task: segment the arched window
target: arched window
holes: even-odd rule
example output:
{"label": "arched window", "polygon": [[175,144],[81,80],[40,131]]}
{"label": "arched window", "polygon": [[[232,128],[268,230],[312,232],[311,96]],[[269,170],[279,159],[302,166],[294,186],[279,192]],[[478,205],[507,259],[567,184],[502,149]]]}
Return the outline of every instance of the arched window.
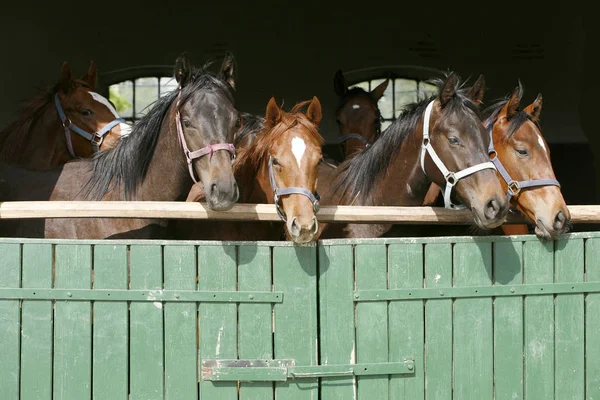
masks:
{"label": "arched window", "polygon": [[434,78],[440,78],[444,76],[442,72],[438,70],[427,68],[399,66],[382,67],[351,71],[344,74],[349,83],[349,88],[356,87],[360,87],[367,91],[374,89],[386,79],[391,79],[383,96],[379,101],[378,104],[382,117],[382,130],[386,129],[395,120],[406,105],[419,101],[433,94],[437,93],[437,87],[425,81]]}
{"label": "arched window", "polygon": [[173,76],[173,66],[150,66],[148,67],[138,67],[115,71],[112,71],[103,75],[102,80],[107,83],[108,89],[108,98],[112,101],[121,117],[133,123],[140,119],[145,113],[146,109],[160,97],[168,93],[177,88],[177,83]]}

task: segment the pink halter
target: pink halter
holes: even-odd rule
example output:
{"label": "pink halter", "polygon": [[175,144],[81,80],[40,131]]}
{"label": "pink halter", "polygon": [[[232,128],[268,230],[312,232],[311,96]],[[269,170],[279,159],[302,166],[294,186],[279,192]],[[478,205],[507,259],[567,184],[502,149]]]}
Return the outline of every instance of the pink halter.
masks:
{"label": "pink halter", "polygon": [[177,112],[176,110],[176,123],[179,140],[182,145],[187,162],[190,175],[192,179],[195,183],[198,183],[193,170],[192,163],[193,160],[209,154],[209,161],[212,157],[212,155],[215,151],[224,150],[230,152],[233,158],[235,159],[235,148],[233,144],[229,143],[220,143],[208,145],[196,151],[191,151],[188,147],[183,133],[183,129],[181,123],[181,119],[178,107],[181,93],[180,89],[176,101]]}

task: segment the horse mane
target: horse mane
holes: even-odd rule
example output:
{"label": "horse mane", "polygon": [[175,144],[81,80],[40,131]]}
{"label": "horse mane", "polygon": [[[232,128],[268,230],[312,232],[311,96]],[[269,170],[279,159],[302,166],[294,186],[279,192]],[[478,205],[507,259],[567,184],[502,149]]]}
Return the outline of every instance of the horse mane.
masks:
{"label": "horse mane", "polygon": [[[337,173],[333,183],[333,194],[340,194],[340,199],[357,200],[364,204],[368,204],[372,201],[371,192],[380,178],[388,169],[393,158],[400,149],[404,141],[415,129],[428,104],[439,95],[434,94],[415,103],[410,104],[405,107],[395,121],[385,130],[374,144],[339,165]],[[441,118],[446,118],[453,113],[460,112],[464,113],[470,111],[480,117],[479,106],[467,96],[468,92],[459,78],[455,90],[455,94],[443,108]],[[428,81],[440,90],[444,83],[443,79],[432,79]]]}
{"label": "horse mane", "polygon": [[[509,94],[507,97],[496,100],[495,102],[483,110],[482,115],[486,130],[488,130],[494,122],[502,109],[509,101],[511,96]],[[521,109],[509,120],[509,128],[505,137],[510,138],[526,121],[532,121],[541,132],[541,127],[538,121],[533,119],[531,115]]]}
{"label": "horse mane", "polygon": [[250,166],[249,170],[257,171],[266,162],[269,155],[269,150],[274,140],[280,135],[298,125],[302,125],[309,133],[309,138],[316,146],[321,147],[324,141],[317,128],[308,118],[305,114],[299,111],[304,107],[310,104],[312,100],[308,100],[297,104],[288,112],[281,110],[281,121],[271,128],[266,128],[261,123],[262,129],[256,137],[256,141],[250,146],[240,152],[236,160],[234,167],[234,173],[238,173],[241,168],[246,165]]}
{"label": "horse mane", "polygon": [[242,127],[235,135],[233,143],[235,147],[245,138],[250,135],[256,135],[264,129],[264,125],[265,119],[257,115],[252,114],[248,113],[242,113],[240,114],[242,121]]}
{"label": "horse mane", "polygon": [[[116,188],[122,188],[125,200],[131,200],[136,193],[138,186],[144,179],[148,171],[165,120],[173,103],[180,92],[175,90],[156,100],[148,109],[148,112],[134,125],[131,134],[121,138],[118,144],[113,148],[98,153],[90,159],[92,174],[84,189],[86,197],[93,198],[100,201],[107,192]],[[200,90],[216,89],[225,92],[229,100],[233,102],[233,94],[228,85],[217,78],[216,74],[208,70],[209,63],[204,66],[194,68],[190,82],[181,89],[181,95],[179,101],[179,107],[183,106],[191,97],[194,93]]]}

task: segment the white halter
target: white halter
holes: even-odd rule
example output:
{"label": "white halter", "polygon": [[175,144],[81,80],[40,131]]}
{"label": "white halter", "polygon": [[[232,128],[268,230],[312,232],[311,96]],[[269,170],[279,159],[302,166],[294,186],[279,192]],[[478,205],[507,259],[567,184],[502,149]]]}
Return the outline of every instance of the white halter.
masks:
{"label": "white halter", "polygon": [[437,167],[443,175],[446,182],[444,190],[444,200],[445,208],[450,209],[465,209],[467,206],[452,204],[451,197],[452,189],[460,179],[482,170],[487,169],[496,169],[495,165],[491,162],[485,162],[469,167],[457,172],[453,172],[448,170],[433,148],[430,143],[429,128],[430,117],[434,102],[434,100],[428,104],[424,115],[423,134],[423,138],[421,150],[421,166],[423,171],[426,175],[424,163],[426,153],[428,153]]}

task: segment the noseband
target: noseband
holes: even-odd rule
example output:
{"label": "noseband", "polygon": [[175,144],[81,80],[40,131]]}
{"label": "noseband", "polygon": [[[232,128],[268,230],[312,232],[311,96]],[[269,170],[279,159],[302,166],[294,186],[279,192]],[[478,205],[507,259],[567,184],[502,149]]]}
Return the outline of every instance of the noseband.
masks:
{"label": "noseband", "polygon": [[518,195],[522,189],[534,187],[553,186],[561,187],[560,183],[554,179],[541,179],[517,181],[513,180],[499,159],[494,147],[493,134],[493,122],[489,121],[487,125],[487,130],[489,134],[490,140],[488,151],[491,161],[496,167],[502,177],[507,184],[508,189],[507,192],[507,199],[509,202],[511,198]]}
{"label": "noseband", "polygon": [[195,183],[199,183],[194,174],[192,163],[194,159],[200,158],[206,155],[209,155],[209,160],[211,159],[214,152],[222,150],[227,151],[231,154],[232,162],[235,158],[235,148],[233,144],[229,143],[220,143],[208,145],[198,150],[192,151],[188,148],[183,131],[179,109],[179,104],[181,92],[180,88],[177,98],[176,103],[177,112],[176,110],[176,123],[178,136],[184,151],[190,175],[192,179]]}
{"label": "noseband", "polygon": [[426,153],[428,153],[437,167],[443,175],[446,182],[444,190],[444,198],[445,208],[450,209],[465,209],[466,206],[452,203],[451,198],[452,189],[457,184],[459,180],[484,169],[496,169],[496,166],[490,161],[474,165],[457,172],[453,172],[448,170],[431,145],[429,134],[429,121],[434,102],[434,100],[428,104],[424,115],[423,132],[423,138],[421,150],[421,168],[426,175],[424,163]]}
{"label": "noseband", "polygon": [[71,156],[75,158],[79,158],[75,155],[72,143],[70,131],[73,131],[84,138],[90,141],[92,146],[93,152],[96,153],[100,151],[100,147],[104,139],[104,136],[110,132],[112,128],[121,123],[125,123],[124,118],[117,118],[106,125],[96,133],[90,133],[85,131],[73,123],[66,115],[61,105],[58,92],[54,97],[55,105],[64,129],[68,150]]}
{"label": "noseband", "polygon": [[313,210],[315,214],[319,211],[320,206],[319,201],[320,201],[320,197],[318,193],[312,193],[308,190],[304,188],[298,187],[278,188],[276,184],[275,179],[272,160],[270,155],[268,164],[269,168],[269,175],[270,183],[274,193],[274,203],[276,207],[277,212],[279,216],[282,221],[286,222],[286,218],[281,207],[279,203],[279,198],[282,196],[294,194],[299,194],[308,197],[311,202],[313,206]]}

